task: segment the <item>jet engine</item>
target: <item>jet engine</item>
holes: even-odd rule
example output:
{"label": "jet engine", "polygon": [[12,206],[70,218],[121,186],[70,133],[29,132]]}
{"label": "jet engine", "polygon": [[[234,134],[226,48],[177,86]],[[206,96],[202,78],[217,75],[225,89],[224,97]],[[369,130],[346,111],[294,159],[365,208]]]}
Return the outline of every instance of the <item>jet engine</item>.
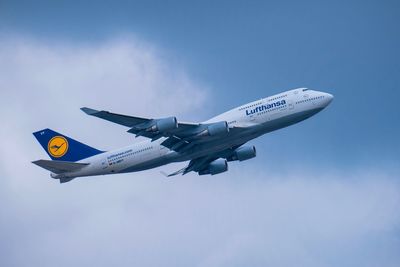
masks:
{"label": "jet engine", "polygon": [[244,146],[236,149],[233,154],[228,160],[231,161],[237,160],[242,161],[250,159],[256,157],[256,150],[255,146]]}
{"label": "jet engine", "polygon": [[206,129],[199,133],[198,136],[218,136],[226,134],[229,132],[229,128],[227,123],[226,121],[222,121],[220,122],[213,123],[209,125],[208,125]]}
{"label": "jet engine", "polygon": [[204,175],[209,174],[213,175],[218,174],[224,172],[228,170],[228,165],[226,160],[221,158],[215,160],[210,163],[209,164],[206,169],[199,171],[199,175]]}
{"label": "jet engine", "polygon": [[150,127],[149,130],[155,132],[159,131],[160,132],[164,132],[172,130],[178,128],[178,125],[176,117],[167,117],[169,118],[158,119],[154,122],[156,123]]}

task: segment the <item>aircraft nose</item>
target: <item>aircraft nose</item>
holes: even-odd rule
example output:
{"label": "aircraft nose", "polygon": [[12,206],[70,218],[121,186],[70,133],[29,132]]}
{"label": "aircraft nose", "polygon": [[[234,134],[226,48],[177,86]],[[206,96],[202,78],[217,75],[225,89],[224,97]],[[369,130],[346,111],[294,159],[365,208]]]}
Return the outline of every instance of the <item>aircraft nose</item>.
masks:
{"label": "aircraft nose", "polygon": [[334,97],[332,94],[326,93],[325,92],[325,97],[326,101],[325,102],[325,106],[327,106],[333,101]]}

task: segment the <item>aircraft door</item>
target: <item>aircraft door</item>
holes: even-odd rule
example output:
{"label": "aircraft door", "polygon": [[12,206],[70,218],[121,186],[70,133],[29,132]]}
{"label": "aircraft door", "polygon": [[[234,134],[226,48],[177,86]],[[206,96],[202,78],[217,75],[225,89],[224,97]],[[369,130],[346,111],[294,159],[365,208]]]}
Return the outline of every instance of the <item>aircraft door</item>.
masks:
{"label": "aircraft door", "polygon": [[293,110],[294,109],[294,105],[292,100],[289,100],[289,110]]}
{"label": "aircraft door", "polygon": [[107,169],[109,164],[108,163],[106,159],[104,159],[103,161],[102,159],[101,166],[101,167],[103,170]]}

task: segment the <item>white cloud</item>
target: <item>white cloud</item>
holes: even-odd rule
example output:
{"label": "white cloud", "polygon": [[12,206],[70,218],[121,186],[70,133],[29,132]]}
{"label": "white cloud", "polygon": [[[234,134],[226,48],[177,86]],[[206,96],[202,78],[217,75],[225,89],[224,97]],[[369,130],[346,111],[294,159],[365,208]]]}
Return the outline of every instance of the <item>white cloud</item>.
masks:
{"label": "white cloud", "polygon": [[[190,79],[182,67],[169,64],[168,57],[154,47],[133,37],[120,38],[96,45],[85,45],[49,43],[23,38],[5,38],[0,41],[0,111],[7,124],[0,131],[1,158],[5,169],[10,165],[10,159],[25,156],[24,160],[28,161],[38,157],[37,148],[29,133],[48,127],[74,137],[79,136],[84,141],[94,146],[98,146],[102,149],[110,149],[133,142],[133,135],[125,133],[126,128],[90,117],[81,112],[79,108],[85,106],[133,115],[154,117],[176,115],[180,119],[182,115],[193,116],[204,104],[208,90]],[[25,149],[22,155],[20,149],[22,145]],[[12,167],[10,171],[15,171]]]}
{"label": "white cloud", "polygon": [[15,195],[6,197],[3,201],[2,218],[1,228],[4,232],[2,240],[3,261],[21,266],[39,265],[46,266],[94,265],[99,266],[117,265],[122,266],[188,266],[294,266],[394,266],[400,260],[398,254],[399,241],[397,236],[400,219],[398,211],[400,190],[398,181],[384,175],[351,175],[347,176],[304,174],[298,176],[278,177],[272,174],[268,178],[259,174],[250,175],[224,174],[213,177],[200,177],[192,175],[168,181],[152,171],[142,173],[109,177],[82,179],[61,186],[39,177],[24,177],[41,184],[41,188],[19,188],[14,190]]}
{"label": "white cloud", "polygon": [[290,171],[288,176],[262,172],[243,173],[234,168],[227,173],[212,177],[185,176],[170,180],[164,178],[155,170],[131,174],[77,179],[70,183],[60,185],[30,161],[44,156],[30,132],[45,127],[51,127],[96,146],[107,144],[109,148],[130,143],[134,137],[123,133],[125,129],[84,115],[78,108],[85,105],[145,116],[173,114],[193,116],[208,99],[207,88],[190,79],[182,68],[168,62],[158,49],[134,38],[113,40],[99,45],[59,45],[19,38],[0,41],[0,109],[3,120],[0,135],[0,266],[9,266],[264,266],[397,266],[399,261],[400,192],[399,181],[395,179],[398,172],[362,170],[319,174],[317,170],[308,172]]}

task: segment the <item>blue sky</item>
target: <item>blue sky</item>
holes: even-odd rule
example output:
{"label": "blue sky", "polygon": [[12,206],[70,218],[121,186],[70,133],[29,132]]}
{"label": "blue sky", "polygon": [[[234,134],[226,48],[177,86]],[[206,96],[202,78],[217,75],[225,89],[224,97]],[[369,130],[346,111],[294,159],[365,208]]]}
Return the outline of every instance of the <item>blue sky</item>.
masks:
{"label": "blue sky", "polygon": [[303,125],[274,134],[270,138],[272,144],[266,138],[256,144],[270,146],[285,137],[283,144],[294,160],[311,144],[302,138],[312,135],[313,145],[305,160],[310,164],[317,157],[321,164],[344,166],[359,164],[397,164],[396,156],[400,153],[400,143],[396,140],[400,133],[396,119],[399,113],[396,103],[399,96],[397,88],[400,82],[398,74],[400,57],[398,49],[400,42],[398,31],[400,5],[395,1],[356,1],[341,3],[282,1],[269,2],[255,1],[250,3],[234,2],[182,2],[146,1],[142,3],[123,1],[117,3],[104,1],[73,4],[69,1],[59,2],[50,1],[21,3],[17,1],[3,1],[1,11],[1,27],[5,33],[15,33],[51,40],[85,43],[94,43],[126,33],[133,34],[159,47],[168,59],[184,66],[192,78],[210,86],[214,102],[207,107],[208,112],[203,119],[237,105],[291,88],[304,86],[333,93],[336,97],[335,102],[329,110]]}
{"label": "blue sky", "polygon": [[[65,264],[92,263],[85,254],[94,257],[101,251],[100,263],[117,262],[121,265],[137,264],[151,266],[160,265],[152,257],[152,250],[169,265],[226,266],[260,265],[291,266],[295,263],[310,266],[345,266],[364,265],[397,266],[399,262],[399,205],[400,133],[398,101],[400,94],[400,33],[400,4],[396,1],[242,1],[142,1],[0,1],[0,82],[2,113],[9,126],[1,131],[2,147],[0,173],[5,178],[1,183],[2,211],[1,230],[7,241],[0,244],[7,252],[1,258],[9,265],[30,266],[18,257],[18,243],[28,244],[23,249],[31,262],[40,263],[40,256],[50,258],[43,265],[60,264],[44,250],[37,250],[36,244],[43,242],[46,248],[54,246],[58,239],[64,241],[62,247],[78,254],[76,261],[59,252],[58,256]],[[331,93],[336,97],[328,108],[311,119],[252,141],[258,151],[258,157],[250,161],[232,165],[230,172],[215,179],[200,179],[195,174],[168,184],[155,171],[80,181],[60,188],[42,171],[28,162],[46,156],[29,133],[48,126],[105,150],[129,144],[133,139],[121,127],[85,117],[78,109],[83,105],[135,115],[150,116],[176,115],[183,120],[205,120],[232,107],[296,87],[306,87]],[[123,247],[93,246],[107,240],[126,245],[139,260],[135,263]],[[89,251],[74,249],[75,241],[95,248]],[[189,248],[181,245],[179,237],[189,244],[191,239],[198,241]],[[13,160],[25,148],[22,165]],[[181,249],[186,253],[181,262],[174,262]],[[71,193],[81,205],[69,206]],[[66,234],[51,224],[64,224]],[[31,223],[35,233],[22,231]],[[175,226],[168,230],[163,220]],[[104,200],[95,198],[105,193]],[[178,166],[166,166],[172,171]],[[86,197],[89,191],[93,199]]]}

